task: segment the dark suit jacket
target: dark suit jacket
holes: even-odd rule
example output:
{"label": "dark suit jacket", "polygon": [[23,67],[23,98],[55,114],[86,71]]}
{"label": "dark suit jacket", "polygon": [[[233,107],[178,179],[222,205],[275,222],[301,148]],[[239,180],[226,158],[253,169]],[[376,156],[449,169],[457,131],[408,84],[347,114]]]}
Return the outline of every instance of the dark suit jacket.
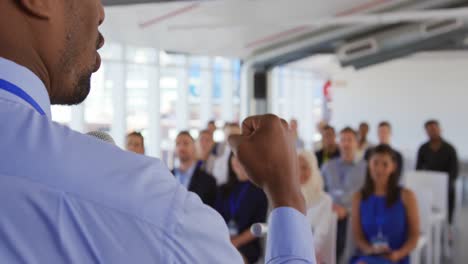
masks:
{"label": "dark suit jacket", "polygon": [[[324,163],[324,158],[325,153],[323,149],[320,150],[316,152],[315,153],[317,160],[319,168],[322,168],[322,166]],[[335,152],[330,154],[328,158],[330,160],[334,158],[336,158],[340,156],[340,152],[338,148],[337,148]]]}
{"label": "dark suit jacket", "polygon": [[[216,199],[217,187],[215,178],[211,175],[202,170],[200,166],[197,166],[192,176],[191,180],[189,184],[188,190],[197,194],[206,205],[213,207]],[[171,173],[175,174],[174,169]]]}

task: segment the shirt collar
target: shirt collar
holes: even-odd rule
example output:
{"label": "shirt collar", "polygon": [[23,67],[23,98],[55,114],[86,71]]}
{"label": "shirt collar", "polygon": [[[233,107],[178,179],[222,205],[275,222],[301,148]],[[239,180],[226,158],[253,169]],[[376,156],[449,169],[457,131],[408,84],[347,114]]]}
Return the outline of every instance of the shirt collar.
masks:
{"label": "shirt collar", "polygon": [[[51,119],[51,115],[50,100],[47,90],[44,84],[31,70],[12,61],[0,57],[0,79],[3,79],[19,87],[31,97],[36,101],[43,110],[48,118]],[[32,106],[20,98],[15,96],[11,97],[8,97],[22,104],[34,109]],[[0,95],[1,98],[4,95],[0,94]]]}
{"label": "shirt collar", "polygon": [[178,169],[177,167],[176,172],[177,173],[184,176],[191,177],[193,174],[195,170],[197,163],[195,162],[189,169],[184,172],[181,171],[179,167]]}

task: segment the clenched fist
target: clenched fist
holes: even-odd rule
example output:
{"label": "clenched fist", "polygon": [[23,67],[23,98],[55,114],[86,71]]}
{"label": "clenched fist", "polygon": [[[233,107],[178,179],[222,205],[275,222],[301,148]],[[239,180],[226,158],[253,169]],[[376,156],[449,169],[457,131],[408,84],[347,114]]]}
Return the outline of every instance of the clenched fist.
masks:
{"label": "clenched fist", "polygon": [[242,125],[242,134],[237,136],[230,136],[229,143],[252,181],[264,190],[274,208],[285,206],[292,207],[305,214],[305,203],[301,192],[298,169],[298,163],[293,133],[289,128],[287,122],[273,115],[261,115],[247,118]]}

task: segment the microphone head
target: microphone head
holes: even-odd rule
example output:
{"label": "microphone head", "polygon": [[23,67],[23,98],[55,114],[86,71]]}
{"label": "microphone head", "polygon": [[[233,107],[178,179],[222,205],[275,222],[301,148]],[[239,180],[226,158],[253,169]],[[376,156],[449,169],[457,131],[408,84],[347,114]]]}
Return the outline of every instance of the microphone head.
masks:
{"label": "microphone head", "polygon": [[111,144],[116,145],[115,141],[114,140],[108,133],[101,131],[92,131],[87,133],[87,135],[89,135],[103,141]]}
{"label": "microphone head", "polygon": [[256,223],[251,226],[250,231],[255,237],[259,238],[263,237],[267,234],[268,230],[268,227],[266,223]]}

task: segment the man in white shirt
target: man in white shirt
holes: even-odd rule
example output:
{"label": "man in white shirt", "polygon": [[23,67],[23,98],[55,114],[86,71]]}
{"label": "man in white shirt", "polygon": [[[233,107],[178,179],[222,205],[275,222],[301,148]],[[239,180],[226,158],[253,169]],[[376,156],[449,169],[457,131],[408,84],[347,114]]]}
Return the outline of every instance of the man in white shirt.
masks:
{"label": "man in white shirt", "polygon": [[[97,50],[105,43],[97,28],[104,21],[104,12],[100,0],[0,0],[0,120],[2,135],[0,139],[0,212],[0,263],[230,263],[242,263],[242,259],[230,242],[227,228],[219,215],[203,204],[195,194],[189,192],[171,175],[166,167],[158,160],[120,150],[115,146],[76,132],[51,121],[50,104],[77,104],[82,102],[90,91],[90,75],[99,68],[100,60]],[[312,239],[305,216],[304,202],[300,192],[294,149],[288,141],[290,133],[276,116],[263,116],[245,120],[243,135],[232,140],[240,160],[245,166],[253,180],[266,191],[274,209],[270,216],[266,262],[271,263],[313,263]],[[278,164],[279,169],[272,170],[267,164]],[[276,142],[273,147],[265,142]]]}

